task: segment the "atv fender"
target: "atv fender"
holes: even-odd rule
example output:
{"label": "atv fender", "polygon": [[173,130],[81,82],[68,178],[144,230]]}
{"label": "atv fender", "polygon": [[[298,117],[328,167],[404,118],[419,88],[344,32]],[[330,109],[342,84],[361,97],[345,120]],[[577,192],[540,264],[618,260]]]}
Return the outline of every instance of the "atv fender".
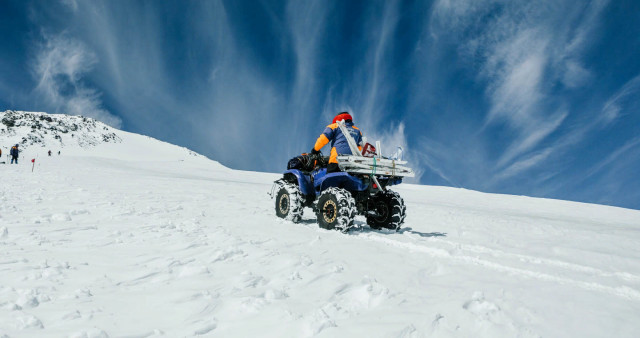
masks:
{"label": "atv fender", "polygon": [[319,194],[327,189],[331,187],[343,188],[349,191],[363,191],[367,189],[368,185],[364,184],[362,180],[349,174],[345,172],[337,172],[335,173],[330,173],[318,179],[314,182],[315,184],[316,194],[320,195]]}
{"label": "atv fender", "polygon": [[291,169],[284,172],[285,179],[289,175],[293,175],[296,179],[299,188],[302,194],[306,196],[312,194],[314,194],[313,187],[310,177],[307,175],[303,174],[303,172],[297,169]]}

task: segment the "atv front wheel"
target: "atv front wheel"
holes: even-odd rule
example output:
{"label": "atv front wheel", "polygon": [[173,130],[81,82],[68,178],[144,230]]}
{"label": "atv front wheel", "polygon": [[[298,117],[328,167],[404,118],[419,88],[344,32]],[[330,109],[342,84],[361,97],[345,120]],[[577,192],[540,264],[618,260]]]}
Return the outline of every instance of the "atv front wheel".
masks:
{"label": "atv front wheel", "polygon": [[374,214],[368,214],[366,217],[367,223],[371,228],[376,229],[386,228],[398,231],[406,218],[406,207],[402,198],[399,194],[388,189],[387,191],[376,194],[373,198],[373,203],[375,207]]}
{"label": "atv front wheel", "polygon": [[277,191],[275,206],[277,216],[293,222],[297,223],[301,220],[304,209],[303,206],[303,198],[298,186],[292,183],[280,180],[276,182],[277,186]]}
{"label": "atv front wheel", "polygon": [[355,200],[347,190],[335,187],[331,187],[324,191],[320,196],[317,203],[317,219],[320,227],[329,230],[336,229],[346,233],[353,225],[356,212]]}

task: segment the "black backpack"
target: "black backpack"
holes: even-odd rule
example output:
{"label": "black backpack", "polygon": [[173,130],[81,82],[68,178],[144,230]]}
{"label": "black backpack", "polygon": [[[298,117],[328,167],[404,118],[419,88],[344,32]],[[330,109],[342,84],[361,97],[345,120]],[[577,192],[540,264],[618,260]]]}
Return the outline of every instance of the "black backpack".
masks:
{"label": "black backpack", "polygon": [[326,159],[322,156],[307,154],[303,154],[293,158],[288,161],[287,169],[296,169],[304,171],[311,171],[317,166],[321,167],[326,165]]}

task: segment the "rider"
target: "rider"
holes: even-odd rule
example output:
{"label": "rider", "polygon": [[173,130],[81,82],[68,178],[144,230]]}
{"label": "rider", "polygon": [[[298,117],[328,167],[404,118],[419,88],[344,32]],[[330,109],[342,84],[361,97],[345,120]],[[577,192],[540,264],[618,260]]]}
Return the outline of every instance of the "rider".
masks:
{"label": "rider", "polygon": [[318,138],[311,152],[314,155],[320,153],[320,149],[330,142],[331,142],[331,147],[329,163],[327,168],[327,172],[336,172],[340,171],[337,158],[338,155],[352,155],[347,139],[343,134],[337,123],[339,121],[344,120],[346,128],[351,136],[355,141],[360,151],[362,151],[362,132],[353,124],[352,117],[348,112],[342,112],[335,116],[331,124],[327,126],[322,134]]}

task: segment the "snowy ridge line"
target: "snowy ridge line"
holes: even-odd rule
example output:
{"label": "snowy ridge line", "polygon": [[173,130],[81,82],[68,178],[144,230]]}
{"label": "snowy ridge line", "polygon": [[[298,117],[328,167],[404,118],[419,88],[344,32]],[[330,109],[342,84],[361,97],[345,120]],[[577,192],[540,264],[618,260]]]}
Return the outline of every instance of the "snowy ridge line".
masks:
{"label": "snowy ridge line", "polygon": [[555,282],[560,284],[579,287],[586,290],[597,291],[627,299],[640,302],[640,291],[634,289],[626,286],[616,287],[611,287],[593,282],[585,282],[524,269],[507,266],[475,257],[465,255],[455,256],[443,249],[428,247],[386,238],[379,235],[369,234],[356,234],[355,236],[371,241],[415,251],[425,253],[434,257],[449,259],[463,263],[476,265],[492,269],[497,271],[511,273],[520,276],[532,278],[544,281]]}
{"label": "snowy ridge line", "polygon": [[[19,144],[22,153],[21,158],[36,158],[40,156],[46,156],[49,150],[54,155],[91,157],[95,162],[107,159],[117,159],[122,166],[124,160],[131,162],[154,162],[170,163],[195,158],[205,161],[205,157],[186,148],[160,141],[147,136],[131,133],[111,127],[97,120],[79,115],[73,116],[62,114],[53,114],[7,110],[0,113],[0,148],[4,147],[8,154],[7,145]],[[46,163],[42,161],[37,161],[36,166],[40,163]]]}
{"label": "snowy ridge line", "polygon": [[451,245],[451,247],[471,252],[491,254],[515,258],[533,264],[554,266],[576,271],[581,272],[595,274],[602,277],[616,277],[631,282],[640,282],[640,276],[625,272],[608,272],[592,267],[556,260],[506,252],[481,246],[462,244],[440,239],[440,242]]}
{"label": "snowy ridge line", "polygon": [[11,140],[10,144],[18,143],[23,150],[32,147],[40,148],[51,147],[58,149],[70,146],[85,148],[91,148],[104,143],[122,143],[123,139],[118,134],[119,130],[112,128],[101,122],[94,119],[81,116],[73,116],[62,114],[50,114],[39,112],[30,112],[8,110],[0,113],[0,138],[4,142]]}

